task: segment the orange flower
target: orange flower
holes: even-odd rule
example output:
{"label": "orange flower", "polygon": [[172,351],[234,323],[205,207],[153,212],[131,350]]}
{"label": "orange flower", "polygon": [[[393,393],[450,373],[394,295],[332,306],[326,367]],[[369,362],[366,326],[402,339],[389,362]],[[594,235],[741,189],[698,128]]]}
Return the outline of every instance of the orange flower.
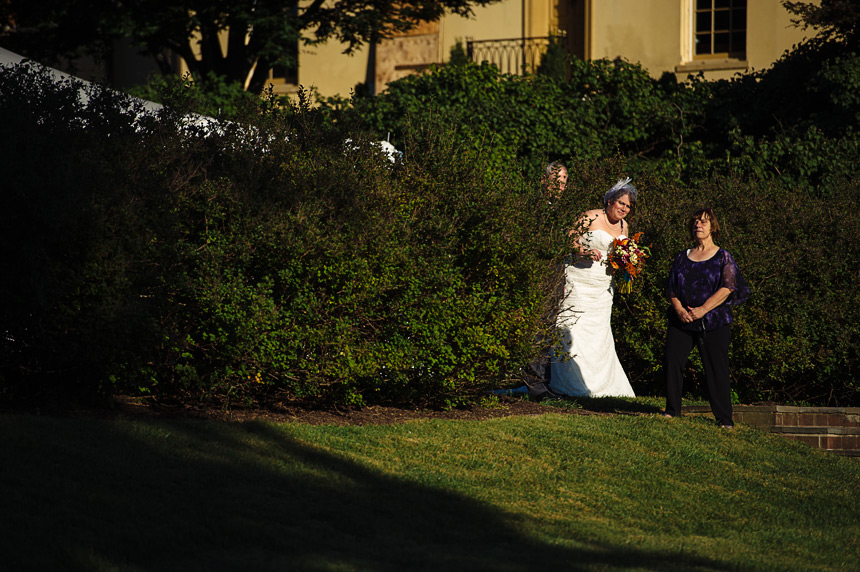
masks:
{"label": "orange flower", "polygon": [[607,257],[609,265],[615,270],[621,270],[621,274],[617,276],[618,290],[622,293],[628,293],[632,291],[632,281],[641,275],[645,259],[651,256],[649,247],[640,246],[638,242],[644,234],[640,232],[628,238],[618,238],[614,240]]}

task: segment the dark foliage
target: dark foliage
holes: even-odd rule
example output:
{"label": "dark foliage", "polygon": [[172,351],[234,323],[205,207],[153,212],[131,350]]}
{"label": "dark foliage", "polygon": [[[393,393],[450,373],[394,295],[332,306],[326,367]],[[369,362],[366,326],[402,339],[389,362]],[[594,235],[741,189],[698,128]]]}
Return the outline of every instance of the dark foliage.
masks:
{"label": "dark foliage", "polygon": [[[672,257],[685,246],[683,220],[694,207],[715,207],[726,229],[722,244],[732,252],[753,289],[753,299],[736,311],[732,353],[735,397],[744,401],[771,400],[847,405],[860,404],[857,374],[860,341],[854,240],[860,233],[860,198],[852,169],[859,161],[860,61],[845,39],[819,38],[796,47],[768,70],[722,82],[654,80],[640,67],[623,61],[569,62],[568,75],[505,76],[491,66],[462,62],[394,82],[383,95],[309,110],[306,95],[290,109],[189,97],[186,85],[166,91],[167,108],[160,116],[142,118],[131,101],[96,88],[83,103],[74,84],[57,85],[24,65],[0,73],[0,172],[4,172],[0,227],[0,247],[11,271],[1,274],[0,398],[39,397],[49,393],[95,396],[119,390],[238,404],[299,397],[353,405],[374,402],[455,405],[488,387],[514,380],[538,349],[556,265],[568,249],[566,232],[579,212],[598,205],[604,189],[621,175],[632,174],[642,192],[630,222],[653,248],[647,270],[632,295],[617,297],[613,317],[619,353],[637,392],[662,393],[661,356],[666,307],[663,285]],[[552,159],[567,164],[572,178],[564,201],[549,207],[538,185],[543,166]],[[190,126],[185,110],[222,109],[217,129]],[[393,164],[369,141],[390,135],[404,155]]]}
{"label": "dark foliage", "polygon": [[[341,41],[349,53],[361,45],[375,42],[413,28],[421,21],[436,21],[445,14],[471,15],[473,7],[490,4],[498,0],[388,0],[309,2],[294,0],[167,1],[157,0],[119,2],[108,0],[4,0],[0,5],[0,34],[6,46],[42,61],[49,57],[85,53],[109,61],[113,41],[126,41],[154,59],[165,74],[177,74],[187,68],[197,80],[216,76],[220,81],[247,87],[252,93],[261,93],[271,67],[280,66],[295,69],[299,46],[319,44],[329,40]],[[181,57],[185,68],[168,51]]]}
{"label": "dark foliage", "polygon": [[[516,165],[525,173],[538,173],[548,160],[559,160],[571,166],[574,193],[613,183],[612,174],[624,171],[634,175],[643,190],[632,224],[645,232],[654,254],[638,295],[619,299],[614,313],[620,354],[639,390],[661,392],[661,348],[665,308],[663,282],[672,256],[683,247],[682,220],[692,208],[710,204],[723,214],[731,231],[724,240],[755,288],[755,298],[737,312],[733,358],[737,397],[749,401],[770,399],[831,404],[858,403],[855,294],[851,280],[852,240],[858,228],[858,192],[852,171],[860,158],[858,81],[860,61],[847,42],[818,37],[789,51],[772,68],[726,81],[706,82],[696,77],[683,84],[668,76],[655,81],[640,67],[623,62],[571,60],[569,80],[559,81],[543,74],[521,77],[502,75],[493,66],[469,64],[440,68],[393,83],[382,97],[354,102],[355,110],[381,132],[403,133],[406,119],[418,124],[430,117],[442,117],[496,165]],[[610,174],[598,167],[606,157],[616,157],[622,164]],[[839,308],[838,316],[828,315],[826,308]]]}
{"label": "dark foliage", "polygon": [[682,163],[690,153],[697,158],[697,143],[688,151],[688,143],[703,123],[702,97],[694,87],[682,89],[673,81],[655,81],[639,66],[621,60],[588,62],[577,59],[561,62],[554,56],[544,62],[545,73],[522,77],[503,74],[489,64],[468,64],[436,68],[430,73],[406,77],[389,85],[385,93],[373,99],[355,99],[355,110],[379,133],[402,137],[408,124],[424,122],[430,117],[441,117],[455,126],[457,136],[470,142],[494,163],[507,167],[516,163],[525,172],[539,172],[547,158],[570,157],[595,159],[620,153],[636,157],[671,157]]}
{"label": "dark foliage", "polygon": [[547,276],[564,250],[566,222],[554,219],[539,188],[513,173],[488,170],[481,157],[440,124],[412,128],[403,161],[394,164],[345,122],[333,128],[326,115],[298,109],[198,127],[174,108],[141,120],[128,100],[94,88],[87,103],[77,99],[78,84],[58,85],[26,66],[4,70],[1,109],[4,133],[3,254],[13,271],[4,274],[2,286],[4,337],[1,373],[7,398],[37,394],[37,387],[86,395],[121,390],[242,404],[265,398],[311,397],[351,405],[373,402],[455,404],[479,389],[516,375],[533,352],[550,282]]}

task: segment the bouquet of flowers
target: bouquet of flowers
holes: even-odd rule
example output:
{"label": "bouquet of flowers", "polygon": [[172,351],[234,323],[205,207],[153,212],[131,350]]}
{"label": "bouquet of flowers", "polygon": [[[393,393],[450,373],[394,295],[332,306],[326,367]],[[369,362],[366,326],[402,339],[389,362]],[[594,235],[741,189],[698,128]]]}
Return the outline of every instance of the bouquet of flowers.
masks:
{"label": "bouquet of flowers", "polygon": [[618,290],[624,294],[632,292],[632,281],[641,274],[645,259],[651,256],[649,247],[638,245],[643,233],[639,232],[632,237],[615,239],[608,253],[608,262],[616,271],[616,279],[619,284]]}

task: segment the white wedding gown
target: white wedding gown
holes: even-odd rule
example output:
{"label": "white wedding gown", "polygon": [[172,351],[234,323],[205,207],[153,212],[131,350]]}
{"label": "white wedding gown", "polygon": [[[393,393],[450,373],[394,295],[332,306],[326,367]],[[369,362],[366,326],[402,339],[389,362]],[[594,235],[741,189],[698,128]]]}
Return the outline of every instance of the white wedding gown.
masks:
{"label": "white wedding gown", "polygon": [[565,267],[565,295],[557,323],[562,333],[563,357],[552,360],[551,390],[565,395],[594,397],[609,396],[635,396],[633,390],[616,354],[610,322],[614,291],[611,268],[606,259],[608,250],[613,243],[613,237],[603,229],[585,232],[581,241],[586,248],[601,251],[602,257],[601,261],[581,260]]}

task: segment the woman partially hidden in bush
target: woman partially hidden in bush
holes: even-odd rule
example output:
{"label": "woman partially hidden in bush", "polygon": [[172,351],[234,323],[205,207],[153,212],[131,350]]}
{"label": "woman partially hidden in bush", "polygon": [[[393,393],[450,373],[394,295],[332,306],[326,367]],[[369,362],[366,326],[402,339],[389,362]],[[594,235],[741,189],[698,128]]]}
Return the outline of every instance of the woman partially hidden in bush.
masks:
{"label": "woman partially hidden in bush", "polygon": [[665,417],[680,416],[683,381],[683,370],[694,343],[698,346],[703,363],[711,407],[717,422],[723,428],[733,427],[728,354],[730,340],[731,306],[740,304],[750,297],[750,293],[736,264],[728,251],[717,246],[714,241],[720,237],[720,224],[711,208],[695,211],[688,220],[687,229],[695,246],[677,255],[670,270],[667,292],[671,305],[665,351],[665,364],[667,395]]}

